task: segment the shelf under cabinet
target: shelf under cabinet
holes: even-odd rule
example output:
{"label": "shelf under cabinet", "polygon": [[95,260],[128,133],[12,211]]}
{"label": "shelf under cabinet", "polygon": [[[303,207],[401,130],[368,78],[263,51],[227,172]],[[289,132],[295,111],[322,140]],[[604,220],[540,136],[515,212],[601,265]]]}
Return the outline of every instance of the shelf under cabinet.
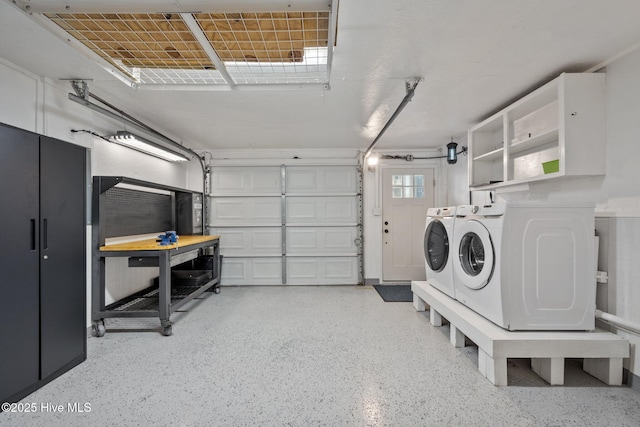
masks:
{"label": "shelf under cabinet", "polygon": [[509,148],[509,153],[514,154],[531,149],[537,147],[541,147],[550,143],[558,141],[558,128],[554,128],[547,131],[543,133],[536,135],[524,140],[516,142],[512,142]]}
{"label": "shelf under cabinet", "polygon": [[474,161],[486,161],[495,160],[500,158],[503,156],[504,148],[500,148],[483,154],[473,158]]}
{"label": "shelf under cabinet", "polygon": [[486,191],[493,190],[499,188],[527,184],[531,182],[540,181],[552,178],[560,177],[563,175],[559,172],[555,172],[548,174],[542,174],[529,177],[523,179],[511,180],[500,182],[495,183],[473,184],[469,187],[473,190],[477,190]]}

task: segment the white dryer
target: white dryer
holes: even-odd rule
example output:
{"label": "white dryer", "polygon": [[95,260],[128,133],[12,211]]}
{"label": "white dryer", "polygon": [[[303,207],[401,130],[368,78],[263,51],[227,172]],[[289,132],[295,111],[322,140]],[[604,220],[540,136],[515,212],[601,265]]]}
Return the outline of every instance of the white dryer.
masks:
{"label": "white dryer", "polygon": [[427,280],[431,285],[453,298],[455,298],[453,279],[453,257],[450,251],[453,241],[456,207],[444,207],[440,208],[432,208],[428,209],[427,213],[424,237],[424,247],[426,276]]}
{"label": "white dryer", "polygon": [[457,207],[453,248],[456,254],[453,265],[455,294],[459,301],[501,327],[511,330],[592,330],[595,326],[595,271],[594,206],[588,205],[512,203],[506,204],[501,202],[483,206],[461,206]]}

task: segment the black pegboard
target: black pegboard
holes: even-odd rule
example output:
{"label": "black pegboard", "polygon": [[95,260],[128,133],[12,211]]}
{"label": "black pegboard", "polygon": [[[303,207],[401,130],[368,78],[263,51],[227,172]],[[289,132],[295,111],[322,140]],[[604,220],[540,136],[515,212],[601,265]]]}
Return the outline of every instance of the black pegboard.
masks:
{"label": "black pegboard", "polygon": [[104,217],[100,218],[101,223],[104,224],[104,238],[160,232],[174,229],[173,213],[172,208],[173,204],[171,195],[113,187],[105,192]]}

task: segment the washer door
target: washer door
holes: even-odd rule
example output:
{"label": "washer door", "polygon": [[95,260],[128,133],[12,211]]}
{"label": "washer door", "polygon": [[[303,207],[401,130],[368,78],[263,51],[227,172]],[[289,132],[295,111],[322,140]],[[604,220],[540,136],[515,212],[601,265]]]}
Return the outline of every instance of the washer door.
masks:
{"label": "washer door", "polygon": [[425,257],[428,267],[434,272],[439,272],[444,269],[448,260],[449,250],[449,241],[448,234],[445,227],[441,221],[435,219],[430,222],[425,231],[424,242],[424,249]]}
{"label": "washer door", "polygon": [[487,285],[491,278],[494,268],[494,250],[490,235],[487,229],[481,222],[475,220],[471,220],[463,223],[460,228],[456,231],[460,237],[458,249],[459,259],[455,266],[458,277],[463,284],[469,288],[474,289],[480,289]]}

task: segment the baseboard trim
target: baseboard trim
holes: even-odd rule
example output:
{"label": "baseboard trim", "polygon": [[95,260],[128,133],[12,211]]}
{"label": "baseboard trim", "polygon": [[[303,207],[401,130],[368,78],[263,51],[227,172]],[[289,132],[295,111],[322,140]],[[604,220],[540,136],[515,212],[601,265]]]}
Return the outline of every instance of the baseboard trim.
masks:
{"label": "baseboard trim", "polygon": [[623,371],[623,384],[624,384],[636,391],[640,392],[640,376],[638,376],[629,371],[628,369],[624,368]]}

